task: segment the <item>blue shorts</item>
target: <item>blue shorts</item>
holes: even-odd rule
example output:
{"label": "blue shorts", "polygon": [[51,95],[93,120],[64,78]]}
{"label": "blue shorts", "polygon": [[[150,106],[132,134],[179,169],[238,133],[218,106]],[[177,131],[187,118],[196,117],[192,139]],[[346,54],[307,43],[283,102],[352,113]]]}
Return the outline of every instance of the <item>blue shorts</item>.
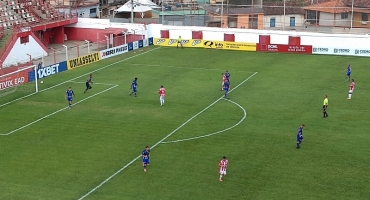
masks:
{"label": "blue shorts", "polygon": [[142,160],[143,164],[148,164],[149,163],[149,159],[147,158],[143,158]]}
{"label": "blue shorts", "polygon": [[222,89],[226,92],[228,92],[228,88],[226,88]]}
{"label": "blue shorts", "polygon": [[345,75],[350,76],[351,74],[351,72],[347,72],[347,74]]}
{"label": "blue shorts", "polygon": [[132,92],[137,92],[137,88],[135,86],[133,89],[132,87]]}
{"label": "blue shorts", "polygon": [[68,101],[72,101],[74,99],[72,97],[68,97],[67,99]]}

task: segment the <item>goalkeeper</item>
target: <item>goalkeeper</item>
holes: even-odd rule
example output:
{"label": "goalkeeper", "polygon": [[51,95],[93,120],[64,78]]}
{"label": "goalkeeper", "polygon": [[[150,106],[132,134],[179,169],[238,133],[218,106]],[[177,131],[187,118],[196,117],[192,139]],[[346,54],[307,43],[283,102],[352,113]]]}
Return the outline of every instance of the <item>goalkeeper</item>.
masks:
{"label": "goalkeeper", "polygon": [[93,83],[92,78],[92,74],[90,74],[86,82],[86,88],[84,92],[85,93],[88,91],[86,90],[92,89],[91,83],[92,84]]}

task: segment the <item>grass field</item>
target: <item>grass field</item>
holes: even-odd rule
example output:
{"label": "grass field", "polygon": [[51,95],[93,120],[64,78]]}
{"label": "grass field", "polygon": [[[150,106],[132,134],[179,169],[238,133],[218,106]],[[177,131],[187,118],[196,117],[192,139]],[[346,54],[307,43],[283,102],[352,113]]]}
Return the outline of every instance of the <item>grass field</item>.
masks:
{"label": "grass field", "polygon": [[[370,93],[369,58],[239,52],[201,49],[182,49],[149,47],[144,52],[130,53],[104,60],[94,64],[45,78],[40,86],[41,93],[3,105],[26,94],[32,85],[21,86],[16,92],[0,98],[0,110],[1,116],[0,135],[0,199],[27,199],[31,200],[54,199],[120,199],[124,200],[147,199],[169,200],[248,199],[258,200],[273,199],[320,199],[331,200],[366,199],[370,198],[369,103]],[[230,71],[232,88],[229,101],[221,98],[221,75],[226,69]],[[345,69],[348,64],[352,65],[352,75],[356,82],[356,90],[351,101],[347,100],[349,82],[345,82]],[[151,152],[151,164],[144,174],[139,156],[146,145],[154,147]],[[229,161],[228,173],[223,182],[218,181],[218,161],[225,155]],[[66,109],[65,91],[70,85],[76,94],[74,107],[70,110]],[[294,147],[297,128],[303,122],[306,126],[301,150]],[[84,82],[89,72],[93,72],[94,80],[93,89],[84,94]],[[165,106],[160,107],[157,91],[160,85],[164,85],[167,91]],[[138,76],[138,97],[129,96],[131,80]],[[328,118],[322,119],[322,103],[325,93],[329,98]]]}

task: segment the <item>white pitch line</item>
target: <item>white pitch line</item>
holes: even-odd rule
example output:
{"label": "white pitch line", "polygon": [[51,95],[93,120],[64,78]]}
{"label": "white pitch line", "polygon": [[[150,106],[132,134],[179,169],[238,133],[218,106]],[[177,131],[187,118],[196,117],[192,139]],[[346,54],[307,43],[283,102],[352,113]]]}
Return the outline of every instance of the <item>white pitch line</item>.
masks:
{"label": "white pitch line", "polygon": [[[222,96],[205,108],[193,116],[178,127],[151,147],[152,150],[154,148],[161,143],[176,132],[195,118],[199,115],[201,114],[211,107],[223,98]],[[139,155],[131,161],[116,172],[107,178],[98,185],[92,189],[84,195],[77,200],[81,200],[85,198],[98,189],[118,174],[128,167],[142,156],[140,155]],[[258,73],[259,72],[256,72],[250,76],[246,79],[236,86],[231,90],[228,92],[231,92],[239,87]]]}
{"label": "white pitch line", "polygon": [[226,131],[230,130],[234,128],[244,121],[247,115],[246,110],[241,106],[237,103],[228,99],[224,99],[236,105],[243,110],[244,114],[243,118],[237,123],[234,125],[225,129],[212,133],[200,136],[184,139],[170,141],[164,142],[161,143],[163,144],[176,143],[186,141],[198,139],[212,136]]}
{"label": "white pitch line", "polygon": [[[102,83],[97,83],[93,82],[92,85],[102,85],[115,86],[119,86],[116,84]],[[72,83],[84,84],[87,82],[82,82],[72,81],[68,81]]]}
{"label": "white pitch line", "polygon": [[[38,94],[39,92],[43,92],[56,87],[64,84],[82,77],[86,76],[90,74],[101,70],[112,66],[117,64],[131,59],[139,56],[150,52],[156,50],[160,48],[161,47],[157,47],[157,48],[152,49],[145,52],[134,55],[130,57],[110,64],[97,69],[90,72],[69,80],[63,82],[50,87],[39,91]],[[34,95],[38,93],[36,93],[37,92],[30,94],[13,100],[6,103],[0,105],[0,108],[4,106],[23,99]]]}
{"label": "white pitch line", "polygon": [[[68,107],[66,107],[47,115],[32,122],[14,130],[9,132],[5,134],[0,134],[2,136],[7,136],[18,131],[23,129],[36,123],[40,121],[58,113],[64,110],[68,109]],[[118,86],[118,84],[107,89],[90,96],[83,99],[73,104],[74,105],[78,104],[91,98],[98,95],[108,91]]]}
{"label": "white pitch line", "polygon": [[[140,66],[158,67],[173,68],[187,69],[202,70],[219,71],[223,71],[226,69],[217,69],[201,68],[188,67],[172,66],[159,65],[145,64],[140,64],[132,63],[128,63],[129,65]],[[234,71],[237,72],[249,72],[251,71],[246,71],[240,70],[242,71]]]}

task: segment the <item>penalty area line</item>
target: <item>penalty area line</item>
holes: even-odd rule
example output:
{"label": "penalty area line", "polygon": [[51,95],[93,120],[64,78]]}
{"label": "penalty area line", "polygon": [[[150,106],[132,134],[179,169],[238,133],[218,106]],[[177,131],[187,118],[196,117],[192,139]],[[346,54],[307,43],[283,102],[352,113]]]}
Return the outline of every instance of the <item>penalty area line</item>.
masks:
{"label": "penalty area line", "polygon": [[[175,133],[180,129],[191,121],[199,115],[206,111],[207,110],[211,107],[218,102],[223,99],[223,96],[222,96],[205,108],[190,118],[174,130],[159,141],[155,144],[151,146],[151,149],[153,149],[160,144],[165,140]],[[84,195],[77,200],[80,200],[84,199],[89,195],[97,190],[110,180],[128,167],[141,157],[141,155],[139,155],[131,161],[117,171],[113,174],[107,178],[98,185],[89,191]],[[229,93],[233,91],[242,85],[258,73],[259,72],[256,72],[254,73],[246,79],[240,83],[231,90],[230,89]]]}
{"label": "penalty area line", "polygon": [[[7,136],[18,131],[28,127],[40,121],[56,114],[69,108],[67,107],[66,107],[52,113],[38,119],[21,127],[9,132],[5,134],[0,134],[2,136]],[[97,93],[83,99],[73,104],[74,105],[76,105],[85,101],[91,98],[108,91],[118,86],[119,85],[116,85],[109,88]]]}
{"label": "penalty area line", "polygon": [[69,82],[80,78],[86,76],[90,74],[104,69],[120,63],[145,54],[158,49],[161,47],[156,47],[158,48],[151,49],[147,51],[134,55],[124,59],[110,64],[99,68],[95,70],[89,72],[79,76],[52,86],[39,91],[40,92],[35,92],[30,94],[13,100],[6,103],[0,105],[0,108],[7,105],[17,101],[34,95],[38,93],[43,92],[48,90],[59,86]]}

